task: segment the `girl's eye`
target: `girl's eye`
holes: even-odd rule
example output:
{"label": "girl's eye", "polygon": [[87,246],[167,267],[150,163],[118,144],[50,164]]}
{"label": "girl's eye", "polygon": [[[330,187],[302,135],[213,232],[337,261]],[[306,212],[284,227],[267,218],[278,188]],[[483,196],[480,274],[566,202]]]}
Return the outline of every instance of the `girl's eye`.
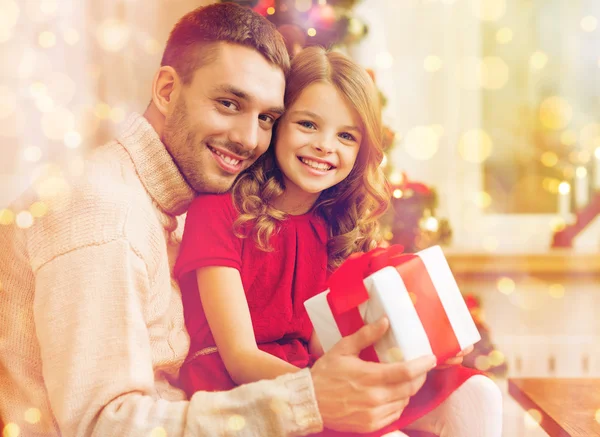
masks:
{"label": "girl's eye", "polygon": [[310,129],[315,129],[316,127],[314,123],[309,121],[300,121],[297,123],[303,127]]}
{"label": "girl's eye", "polygon": [[356,141],[356,139],[352,134],[345,132],[341,133],[339,135],[342,139],[350,141]]}

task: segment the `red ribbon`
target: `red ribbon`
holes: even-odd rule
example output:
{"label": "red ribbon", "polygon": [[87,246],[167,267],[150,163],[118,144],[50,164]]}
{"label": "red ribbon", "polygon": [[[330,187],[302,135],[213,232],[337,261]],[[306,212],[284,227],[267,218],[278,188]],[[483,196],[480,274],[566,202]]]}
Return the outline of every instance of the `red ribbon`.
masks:
{"label": "red ribbon", "polygon": [[[411,254],[402,254],[403,246],[395,245],[385,249],[379,248],[366,253],[355,254],[350,257],[331,275],[328,286],[330,290],[327,299],[334,318],[342,336],[351,335],[365,325],[357,306],[368,300],[369,296],[362,279],[387,266],[395,267],[400,274],[409,292],[414,295],[413,304],[428,337],[433,352],[440,364],[461,351],[460,346],[435,287],[423,262],[419,256]],[[360,353],[360,357],[367,361],[379,361],[374,349],[371,345]]]}

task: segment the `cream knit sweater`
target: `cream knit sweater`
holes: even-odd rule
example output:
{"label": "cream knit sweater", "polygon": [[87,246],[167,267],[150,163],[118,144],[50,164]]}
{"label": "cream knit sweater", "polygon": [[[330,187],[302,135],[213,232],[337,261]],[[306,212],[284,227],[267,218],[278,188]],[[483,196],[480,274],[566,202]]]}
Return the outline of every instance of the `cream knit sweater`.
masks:
{"label": "cream knit sweater", "polygon": [[[134,437],[303,435],[322,430],[322,426],[308,369],[270,381],[263,381],[221,393],[196,393],[189,402],[174,384],[190,343],[185,330],[180,292],[170,275],[180,244],[184,213],[194,196],[152,127],[141,115],[132,115],[119,138],[97,150],[88,160],[83,177],[70,183],[67,190],[47,201],[49,211],[26,230],[12,225],[0,225],[0,417],[9,431],[20,430],[19,436],[121,436]],[[17,211],[27,209],[38,195],[33,189],[14,206]]]}

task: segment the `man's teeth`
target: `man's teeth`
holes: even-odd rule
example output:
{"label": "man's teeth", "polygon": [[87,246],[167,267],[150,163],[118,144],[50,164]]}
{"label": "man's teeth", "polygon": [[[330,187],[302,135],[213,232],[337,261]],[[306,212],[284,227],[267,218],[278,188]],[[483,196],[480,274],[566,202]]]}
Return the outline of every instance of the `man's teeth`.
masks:
{"label": "man's teeth", "polygon": [[303,158],[300,158],[303,163],[315,169],[325,171],[329,170],[333,167],[332,166],[324,163],[320,163]]}
{"label": "man's teeth", "polygon": [[241,161],[232,158],[228,156],[223,154],[217,150],[215,149],[212,150],[219,156],[227,163],[231,165],[236,165]]}

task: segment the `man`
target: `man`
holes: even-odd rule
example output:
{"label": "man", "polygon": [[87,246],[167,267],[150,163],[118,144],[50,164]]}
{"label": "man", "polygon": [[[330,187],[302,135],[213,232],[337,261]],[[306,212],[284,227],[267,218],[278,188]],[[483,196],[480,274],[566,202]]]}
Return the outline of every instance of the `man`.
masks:
{"label": "man", "polygon": [[[406,364],[366,363],[357,358],[359,351],[382,336],[388,326],[385,320],[346,339],[309,369],[221,393],[198,392],[188,401],[176,385],[178,371],[188,351],[189,339],[184,327],[181,297],[171,274],[182,232],[183,215],[196,193],[228,191],[236,176],[267,150],[275,120],[281,115],[288,59],[282,39],[271,24],[258,14],[233,4],[217,4],[198,9],[184,16],[172,31],[152,87],[152,102],[143,116],[131,115],[118,139],[97,150],[89,159],[84,176],[47,203],[48,212],[28,229],[6,226],[0,227],[0,294],[0,415],[8,430],[26,436],[202,436],[241,435],[255,436],[304,435],[321,430],[323,426],[341,430],[370,431],[397,419],[410,396],[418,390],[434,360],[430,357]],[[28,208],[36,197],[32,194],[21,199],[20,208]]]}

